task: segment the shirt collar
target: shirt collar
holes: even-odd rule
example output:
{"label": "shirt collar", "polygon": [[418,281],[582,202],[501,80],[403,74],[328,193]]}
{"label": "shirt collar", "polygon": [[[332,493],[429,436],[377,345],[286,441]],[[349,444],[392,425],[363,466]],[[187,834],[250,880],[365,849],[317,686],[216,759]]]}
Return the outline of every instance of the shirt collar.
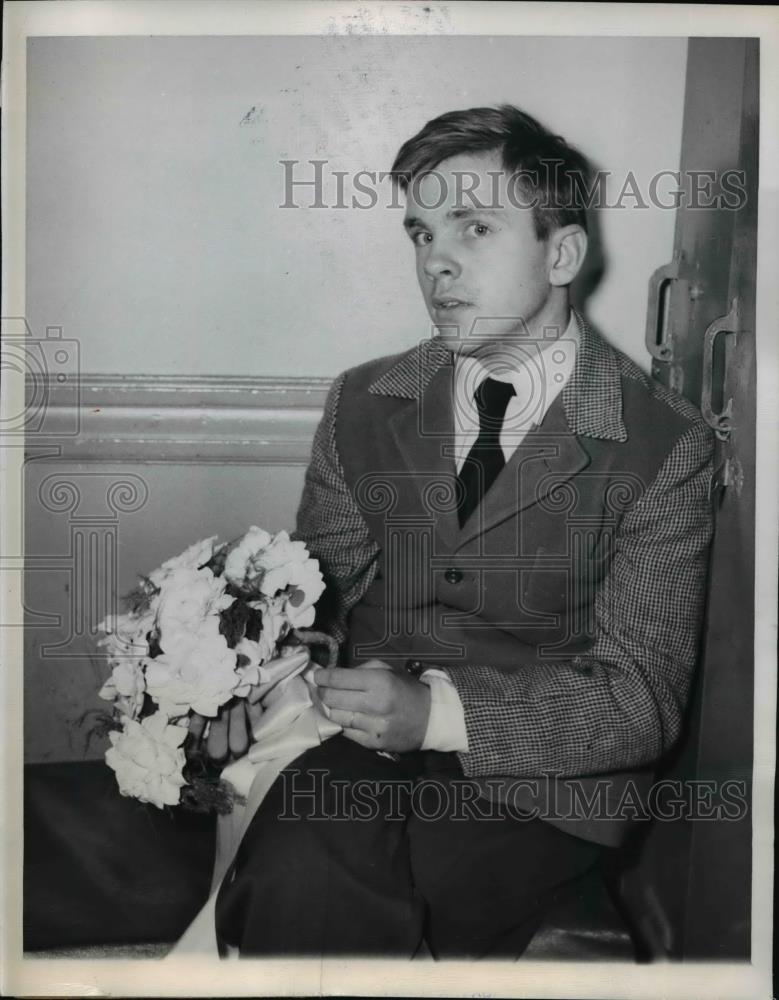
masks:
{"label": "shirt collar", "polygon": [[576,315],[572,310],[563,335],[542,345],[530,341],[526,346],[518,342],[509,355],[502,353],[491,362],[461,354],[455,362],[455,398],[461,400],[469,409],[473,404],[473,394],[487,377],[514,385],[516,403],[525,415],[523,425],[541,423],[548,410],[569,380],[574,369],[577,351],[581,337]]}
{"label": "shirt collar", "polygon": [[[580,337],[574,368],[568,381],[563,383],[562,404],[569,427],[574,434],[610,440],[625,441],[629,436],[622,417],[622,376],[636,369],[632,377],[649,381],[632,365],[626,373],[624,358],[600,337],[577,312],[572,311]],[[392,359],[392,363],[369,387],[369,393],[413,400],[420,399],[441,367],[452,369],[452,355],[439,338],[423,340],[419,346]]]}

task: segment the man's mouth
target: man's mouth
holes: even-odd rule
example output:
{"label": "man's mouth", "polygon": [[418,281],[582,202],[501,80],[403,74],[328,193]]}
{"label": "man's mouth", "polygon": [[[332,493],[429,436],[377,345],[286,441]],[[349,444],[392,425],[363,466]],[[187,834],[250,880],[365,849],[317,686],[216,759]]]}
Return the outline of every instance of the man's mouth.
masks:
{"label": "man's mouth", "polygon": [[469,301],[460,299],[455,297],[442,297],[433,298],[433,305],[436,310],[444,312],[456,310],[456,309],[472,305]]}

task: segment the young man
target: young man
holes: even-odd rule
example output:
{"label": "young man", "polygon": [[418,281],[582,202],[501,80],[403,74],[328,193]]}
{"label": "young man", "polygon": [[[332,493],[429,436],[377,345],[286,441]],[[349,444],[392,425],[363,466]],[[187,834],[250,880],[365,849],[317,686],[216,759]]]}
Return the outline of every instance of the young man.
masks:
{"label": "young man", "polygon": [[392,173],[406,194],[405,227],[414,246],[418,280],[436,333],[413,350],[362,365],[335,379],[316,437],[298,517],[298,532],[323,566],[330,602],[320,622],[342,642],[342,664],[316,673],[322,703],[344,731],[294,762],[299,820],[284,822],[290,783],[278,780],[255,816],[218,898],[217,929],[222,941],[247,954],[415,954],[424,939],[435,957],[519,956],[558,890],[594,865],[605,847],[618,844],[656,761],[678,737],[695,658],[711,529],[708,495],[712,450],[711,434],[693,406],[657,384],[597,336],[569,306],[569,290],[586,253],[585,163],[579,154],[520,110],[507,106],[452,112],[430,122],[399,151]]}

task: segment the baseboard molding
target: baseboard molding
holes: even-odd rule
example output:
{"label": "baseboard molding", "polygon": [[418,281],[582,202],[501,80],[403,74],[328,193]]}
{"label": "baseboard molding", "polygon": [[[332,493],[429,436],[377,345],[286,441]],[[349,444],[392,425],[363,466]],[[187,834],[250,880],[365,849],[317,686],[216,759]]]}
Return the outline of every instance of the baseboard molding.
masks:
{"label": "baseboard molding", "polygon": [[309,462],[311,443],[331,382],[328,378],[165,375],[83,375],[59,385],[53,378],[43,383],[27,378],[26,456],[31,460],[81,462],[297,465]]}

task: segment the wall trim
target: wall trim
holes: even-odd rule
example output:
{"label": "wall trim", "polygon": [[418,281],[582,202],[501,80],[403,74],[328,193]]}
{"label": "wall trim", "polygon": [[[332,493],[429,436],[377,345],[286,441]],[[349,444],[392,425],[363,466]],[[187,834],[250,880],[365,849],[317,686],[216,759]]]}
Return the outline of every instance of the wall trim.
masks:
{"label": "wall trim", "polygon": [[53,378],[27,378],[26,453],[29,460],[83,462],[306,465],[309,458],[312,440],[332,379],[319,377],[163,375],[135,374],[82,374],[59,383]]}

